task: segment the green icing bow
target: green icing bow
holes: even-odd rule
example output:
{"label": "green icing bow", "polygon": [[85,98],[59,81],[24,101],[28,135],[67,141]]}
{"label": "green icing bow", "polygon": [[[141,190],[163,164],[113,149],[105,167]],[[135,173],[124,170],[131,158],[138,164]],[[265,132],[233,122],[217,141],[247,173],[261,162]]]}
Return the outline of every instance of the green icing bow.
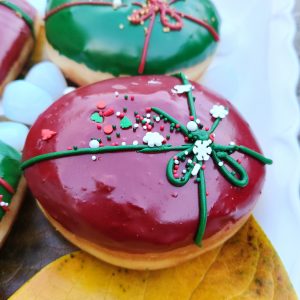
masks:
{"label": "green icing bow", "polygon": [[[180,73],[175,76],[181,79],[184,86],[189,88],[183,91],[187,94],[189,110],[193,121],[189,122],[186,127],[170,115],[159,108],[153,107],[150,109],[183,134],[188,142],[184,145],[179,146],[165,145],[157,146],[141,145],[107,146],[96,148],[76,148],[72,150],[49,153],[40,155],[23,162],[22,169],[26,168],[41,161],[70,156],[86,154],[90,154],[109,153],[127,151],[136,151],[142,153],[158,153],[174,151],[180,151],[168,161],[166,173],[169,182],[173,185],[179,187],[184,186],[192,177],[195,178],[198,185],[199,205],[199,223],[195,238],[195,243],[200,246],[204,235],[207,221],[207,202],[206,187],[204,169],[204,162],[211,157],[217,167],[223,176],[232,184],[239,187],[245,187],[248,183],[248,175],[244,167],[230,155],[237,151],[248,155],[264,164],[272,164],[272,160],[266,158],[261,154],[246,147],[233,144],[225,146],[214,143],[214,133],[223,118],[228,114],[228,110],[222,106],[214,106],[211,113],[215,120],[211,128],[205,131],[202,125],[198,122],[191,85],[184,74]],[[191,157],[188,162],[182,176],[177,175],[175,166],[186,161],[187,157]],[[229,166],[231,170],[226,167]]]}

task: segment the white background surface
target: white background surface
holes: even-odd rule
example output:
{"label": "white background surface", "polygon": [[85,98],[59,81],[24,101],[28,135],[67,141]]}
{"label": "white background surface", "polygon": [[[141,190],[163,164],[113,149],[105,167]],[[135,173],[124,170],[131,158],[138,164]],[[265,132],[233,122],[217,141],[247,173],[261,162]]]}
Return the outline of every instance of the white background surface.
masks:
{"label": "white background surface", "polygon": [[[236,105],[251,125],[266,155],[274,160],[274,164],[268,168],[266,184],[263,193],[255,211],[255,215],[281,257],[300,298],[300,204],[299,193],[300,171],[300,155],[297,137],[300,115],[295,91],[298,78],[298,63],[293,46],[293,41],[295,26],[291,14],[294,0],[251,0],[247,1],[233,0],[214,0],[222,18],[222,31],[220,47],[214,61],[202,82],[226,97]],[[42,12],[45,5],[45,0],[28,0]]]}

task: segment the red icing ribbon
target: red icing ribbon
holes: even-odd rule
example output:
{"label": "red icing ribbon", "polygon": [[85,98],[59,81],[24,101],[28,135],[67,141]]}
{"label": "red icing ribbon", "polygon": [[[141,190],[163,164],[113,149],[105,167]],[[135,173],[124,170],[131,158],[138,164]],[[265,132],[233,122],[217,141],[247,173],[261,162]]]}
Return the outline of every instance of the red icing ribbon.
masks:
{"label": "red icing ribbon", "polygon": [[[134,5],[141,6],[141,9],[135,11],[128,17],[129,21],[133,24],[141,24],[148,19],[150,19],[149,27],[146,32],[146,36],[143,48],[140,64],[137,72],[141,75],[144,71],[150,39],[156,15],[160,14],[160,20],[162,25],[168,30],[181,30],[183,26],[183,18],[187,19],[205,28],[213,37],[215,41],[219,41],[219,36],[215,29],[209,24],[202,20],[189,15],[183,13],[171,8],[170,5],[174,4],[178,0],[173,0],[169,2],[166,2],[162,0],[147,0],[147,4],[144,5],[138,2],[131,3]],[[76,1],[78,2],[65,3],[53,9],[46,14],[45,19],[46,20],[50,17],[63,9],[68,8],[73,6],[84,5],[113,6],[113,2],[97,1]],[[125,4],[120,6],[126,6]]]}
{"label": "red icing ribbon", "polygon": [[3,186],[9,193],[14,194],[15,192],[14,188],[6,181],[2,178],[0,176],[0,186]]}

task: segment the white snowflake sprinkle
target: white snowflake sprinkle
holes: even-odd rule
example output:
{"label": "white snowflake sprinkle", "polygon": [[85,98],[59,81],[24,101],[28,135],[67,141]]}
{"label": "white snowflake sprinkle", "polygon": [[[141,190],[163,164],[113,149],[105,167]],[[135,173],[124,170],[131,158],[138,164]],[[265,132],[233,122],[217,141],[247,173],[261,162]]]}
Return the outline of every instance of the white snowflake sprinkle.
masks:
{"label": "white snowflake sprinkle", "polygon": [[227,109],[222,105],[214,105],[212,109],[210,111],[211,115],[215,118],[221,118],[221,119],[225,118],[228,114],[229,113],[228,109]]}
{"label": "white snowflake sprinkle", "polygon": [[173,93],[178,94],[182,94],[188,92],[189,92],[195,88],[190,84],[186,84],[184,85],[175,85],[173,89],[172,90]]}
{"label": "white snowflake sprinkle", "polygon": [[189,131],[192,132],[196,131],[198,128],[198,126],[196,122],[194,121],[189,121],[186,126]]}
{"label": "white snowflake sprinkle", "polygon": [[147,132],[147,133],[143,138],[143,142],[147,144],[148,144],[149,147],[153,147],[158,146],[156,147],[162,146],[162,142],[164,141],[164,138],[160,133],[156,132]]}
{"label": "white snowflake sprinkle", "polygon": [[207,161],[210,157],[211,151],[212,153],[212,148],[208,146],[213,142],[209,139],[209,140],[203,141],[198,140],[198,141],[195,142],[195,146],[193,148],[193,153],[196,154],[198,161]]}

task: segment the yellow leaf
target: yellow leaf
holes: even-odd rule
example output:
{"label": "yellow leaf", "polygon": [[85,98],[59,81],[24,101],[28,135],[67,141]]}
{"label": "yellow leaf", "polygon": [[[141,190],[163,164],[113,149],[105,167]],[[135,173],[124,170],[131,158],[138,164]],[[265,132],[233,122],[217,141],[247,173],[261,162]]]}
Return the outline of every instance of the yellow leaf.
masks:
{"label": "yellow leaf", "polygon": [[55,261],[43,269],[13,295],[10,300],[88,300],[104,299],[109,300],[183,300],[187,299],[200,300],[211,299],[215,300],[222,299],[246,300],[255,299],[298,299],[281,262],[272,246],[254,219],[250,218],[246,225],[233,237],[223,245],[193,260],[176,267],[157,271],[134,271],[112,266],[98,260],[81,251],[67,255]]}

